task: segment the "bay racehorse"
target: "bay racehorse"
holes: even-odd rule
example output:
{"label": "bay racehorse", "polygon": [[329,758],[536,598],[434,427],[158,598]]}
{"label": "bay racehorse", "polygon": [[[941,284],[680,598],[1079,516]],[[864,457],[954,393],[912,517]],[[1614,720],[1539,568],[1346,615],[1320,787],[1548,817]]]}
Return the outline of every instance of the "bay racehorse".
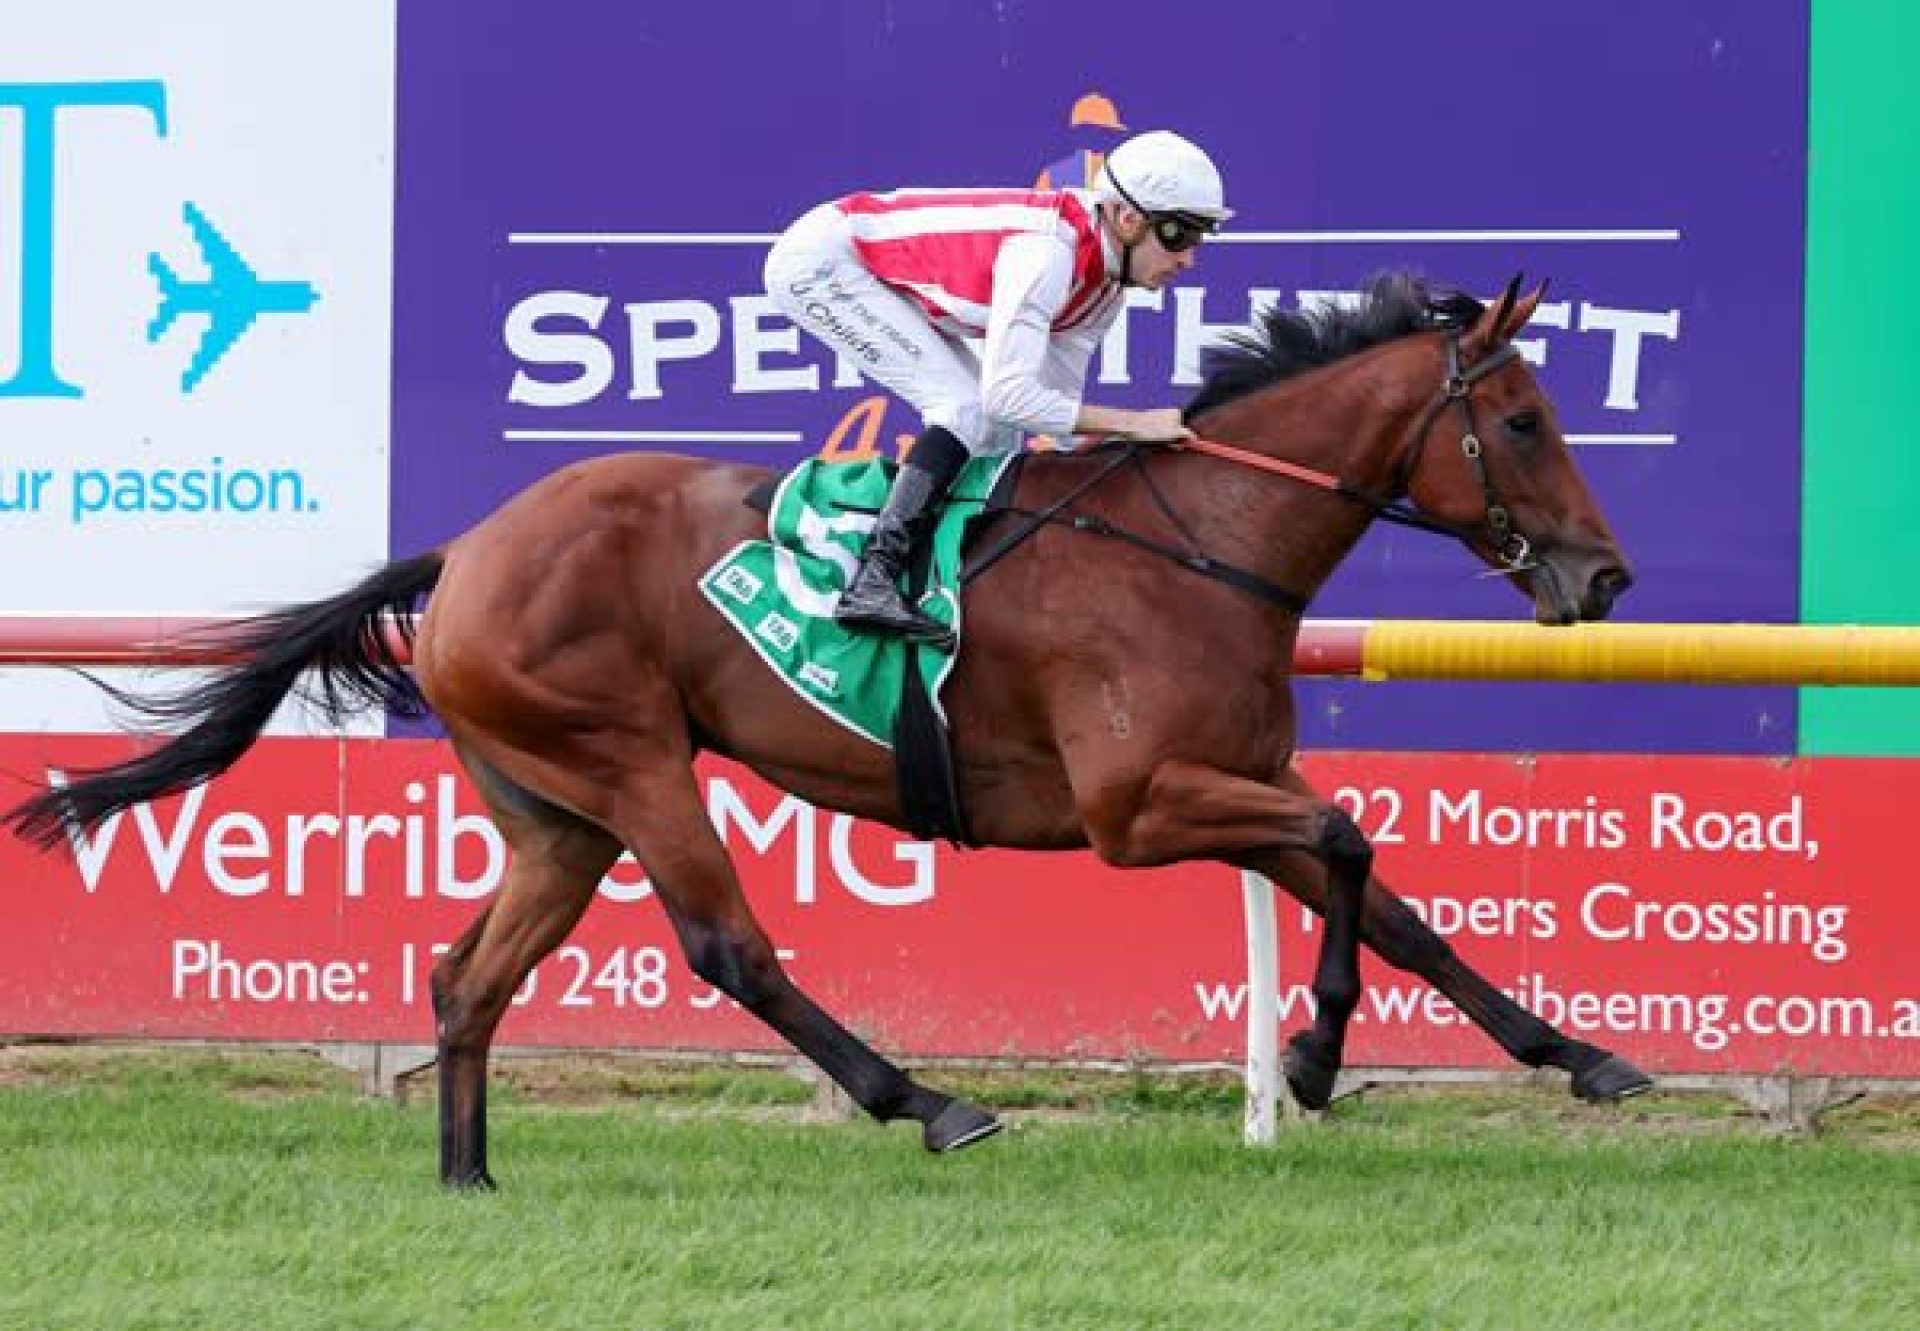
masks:
{"label": "bay racehorse", "polygon": [[[1627,1060],[1556,1031],[1490,985],[1371,874],[1372,848],[1354,823],[1297,774],[1290,669],[1305,605],[1378,516],[1451,534],[1531,598],[1536,619],[1553,625],[1603,617],[1630,580],[1624,556],[1571,459],[1552,405],[1511,341],[1541,299],[1513,283],[1493,306],[1388,273],[1354,306],[1268,314],[1217,352],[1189,418],[1199,442],[1030,457],[1014,499],[1033,532],[970,587],[963,653],[945,689],[959,789],[977,841],[1006,848],[1092,849],[1115,866],[1213,859],[1263,874],[1325,916],[1310,1026],[1290,1042],[1286,1069],[1294,1094],[1309,1107],[1328,1102],[1361,986],[1358,943],[1431,982],[1523,1064],[1566,1068],[1579,1096],[1614,1100],[1650,1084]],[[336,715],[367,704],[436,715],[514,854],[501,887],[434,969],[442,1179],[455,1186],[487,1186],[485,1071],[495,1029],[521,980],[570,933],[623,848],[645,868],[693,971],[771,1026],[878,1120],[916,1119],[928,1149],[953,1150],[997,1129],[991,1113],[922,1085],[865,1044],[793,984],[754,915],[702,801],[691,763],[701,750],[727,755],[815,805],[902,826],[891,757],[784,689],[695,588],[699,575],[764,521],[743,499],[767,478],[761,468],[640,453],[590,459],[543,478],[441,549],[394,562],[338,596],[260,616],[230,631],[241,662],[139,707],[178,735],[126,762],[42,791],[7,815],[15,830],[49,847],[127,807],[200,784],[234,764],[302,676]],[[392,619],[425,600],[408,674],[389,635]]]}

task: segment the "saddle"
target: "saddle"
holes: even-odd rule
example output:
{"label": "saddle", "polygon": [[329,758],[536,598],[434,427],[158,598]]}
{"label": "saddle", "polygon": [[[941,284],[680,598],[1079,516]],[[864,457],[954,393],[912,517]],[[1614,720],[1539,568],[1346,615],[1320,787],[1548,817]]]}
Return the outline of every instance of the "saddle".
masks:
{"label": "saddle", "polygon": [[906,594],[923,612],[956,630],[952,648],[848,630],[831,618],[834,605],[856,569],[862,548],[890,488],[896,464],[889,458],[847,463],[812,459],[750,491],[745,502],[768,516],[767,539],[742,542],[708,569],[698,583],[703,594],[786,686],[836,723],[893,752],[901,806],[914,836],[977,845],[970,832],[953,767],[949,723],[939,696],[966,639],[960,593],[969,549],[990,523],[1010,506],[1025,454],[971,459],[954,480],[932,537],[923,543],[906,575]]}

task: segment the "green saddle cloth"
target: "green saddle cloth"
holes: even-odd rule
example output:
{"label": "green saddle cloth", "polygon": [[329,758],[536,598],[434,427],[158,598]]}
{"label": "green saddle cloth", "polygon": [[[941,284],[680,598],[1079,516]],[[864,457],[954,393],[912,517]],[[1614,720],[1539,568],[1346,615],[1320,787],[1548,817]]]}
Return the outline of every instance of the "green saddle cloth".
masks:
{"label": "green saddle cloth", "polygon": [[954,664],[962,629],[959,578],[962,541],[968,522],[981,511],[1004,469],[1018,454],[971,458],[952,484],[932,540],[931,567],[919,610],[956,631],[952,649],[845,629],[831,618],[835,604],[854,574],[877,512],[883,506],[898,465],[888,458],[851,463],[810,460],[791,472],[776,489],[769,513],[769,539],[744,541],[712,566],[699,581],[702,592],[790,688],[841,725],[890,749],[906,671],[913,662],[936,709],[940,709],[940,691]]}

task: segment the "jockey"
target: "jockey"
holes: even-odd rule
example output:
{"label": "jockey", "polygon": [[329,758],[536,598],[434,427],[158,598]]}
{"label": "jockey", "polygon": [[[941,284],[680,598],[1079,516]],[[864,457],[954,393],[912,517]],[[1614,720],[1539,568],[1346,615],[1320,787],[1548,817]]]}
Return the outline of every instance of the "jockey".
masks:
{"label": "jockey", "polygon": [[1009,452],[1030,434],[1180,438],[1188,434],[1177,406],[1143,411],[1090,405],[1081,399],[1092,355],[1124,304],[1124,287],[1160,290],[1194,263],[1198,244],[1228,218],[1221,175],[1203,150],[1172,132],[1154,131],[1129,138],[1109,153],[1092,190],[918,189],[852,194],[806,213],[774,243],[764,268],[769,295],[790,318],[920,412],[925,427],[906,456],[835,616],[849,626],[937,642],[949,641],[949,629],[910,607],[897,585],[916,547],[932,530],[947,487],[970,455]]}

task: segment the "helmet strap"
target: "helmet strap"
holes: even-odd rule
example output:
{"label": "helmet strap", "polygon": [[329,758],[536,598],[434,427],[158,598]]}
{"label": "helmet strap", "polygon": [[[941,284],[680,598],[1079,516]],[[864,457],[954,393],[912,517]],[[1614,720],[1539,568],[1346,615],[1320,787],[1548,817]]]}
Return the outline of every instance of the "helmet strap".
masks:
{"label": "helmet strap", "polygon": [[[1145,237],[1144,228],[1140,238],[1133,241],[1126,241],[1118,235],[1117,219],[1110,216],[1108,222],[1120,244],[1122,255],[1121,270],[1119,276],[1120,284],[1124,289],[1135,285],[1131,271],[1132,258],[1136,247]],[[1139,209],[1130,203],[1126,206],[1133,207],[1137,214]]]}

